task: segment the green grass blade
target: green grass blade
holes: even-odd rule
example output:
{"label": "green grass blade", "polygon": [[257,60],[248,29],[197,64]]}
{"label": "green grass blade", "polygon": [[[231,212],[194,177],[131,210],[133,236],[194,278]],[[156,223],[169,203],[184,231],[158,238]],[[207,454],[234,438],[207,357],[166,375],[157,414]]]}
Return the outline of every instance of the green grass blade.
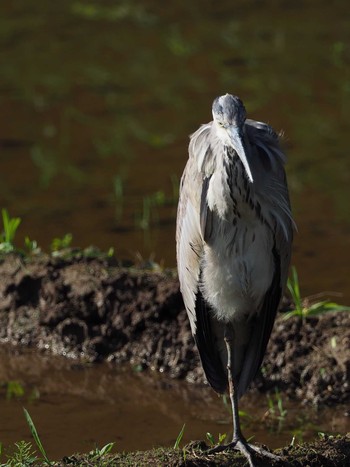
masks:
{"label": "green grass blade", "polygon": [[109,453],[113,447],[114,446],[114,442],[111,442],[107,444],[100,449],[100,455],[101,457]]}
{"label": "green grass blade", "polygon": [[29,426],[32,435],[38,448],[42,455],[46,463],[51,466],[52,465],[50,461],[47,456],[46,452],[42,444],[39,436],[33,421],[27,410],[23,408],[26,420]]}
{"label": "green grass blade", "polygon": [[215,441],[213,435],[209,432],[206,433],[206,438],[207,438],[209,442],[212,447],[215,445]]}
{"label": "green grass blade", "polygon": [[297,308],[300,309],[302,308],[302,303],[300,291],[298,275],[296,268],[293,265],[292,270],[293,285],[294,291],[294,295],[295,303]]}
{"label": "green grass blade", "polygon": [[1,213],[2,211],[2,217],[4,233],[4,241],[8,242],[7,238],[7,235],[9,223],[9,217],[8,213],[6,209],[2,208]]}
{"label": "green grass blade", "polygon": [[7,210],[3,208],[2,211],[2,217],[4,233],[3,238],[6,243],[12,244],[17,230],[20,223],[21,223],[21,219],[19,218],[10,218],[9,214]]}
{"label": "green grass blade", "polygon": [[181,441],[183,437],[185,428],[185,424],[184,424],[181,430],[178,435],[174,445],[174,449],[178,449]]}

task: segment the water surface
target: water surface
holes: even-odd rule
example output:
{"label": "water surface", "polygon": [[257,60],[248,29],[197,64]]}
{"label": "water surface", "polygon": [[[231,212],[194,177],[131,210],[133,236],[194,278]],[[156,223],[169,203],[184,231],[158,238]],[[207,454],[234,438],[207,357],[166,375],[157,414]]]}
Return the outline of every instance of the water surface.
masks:
{"label": "water surface", "polygon": [[[7,449],[20,439],[31,441],[30,433],[23,414],[23,406],[28,410],[36,426],[43,444],[50,458],[56,460],[76,452],[86,452],[114,441],[116,451],[144,450],[159,446],[173,446],[182,426],[186,423],[183,444],[195,439],[206,439],[206,432],[210,432],[216,441],[221,432],[231,436],[231,419],[228,409],[209,387],[195,387],[185,382],[173,381],[157,373],[131,373],[129,368],[120,369],[107,364],[85,366],[61,357],[46,356],[34,351],[16,353],[10,348],[3,348],[0,352],[0,381],[8,383],[2,385],[0,393],[0,440]],[[349,431],[350,423],[345,407],[323,409],[318,412],[311,408],[301,407],[301,403],[289,402],[282,396],[282,407],[288,413],[279,421],[280,414],[274,394],[271,394],[276,415],[268,415],[269,403],[266,395],[257,396],[247,395],[241,400],[242,424],[246,437],[254,436],[254,440],[274,448],[290,443],[295,437],[295,442],[306,441],[317,437],[318,432],[336,433]],[[14,383],[24,391],[23,395],[17,396],[9,390]]]}

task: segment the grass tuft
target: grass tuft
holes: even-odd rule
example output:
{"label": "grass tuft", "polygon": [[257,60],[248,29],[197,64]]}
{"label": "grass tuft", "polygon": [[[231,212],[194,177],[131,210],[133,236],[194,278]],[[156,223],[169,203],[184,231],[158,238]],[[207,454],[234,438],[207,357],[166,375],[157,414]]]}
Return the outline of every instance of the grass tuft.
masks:
{"label": "grass tuft", "polygon": [[4,252],[4,253],[12,251],[15,249],[14,244],[14,239],[18,228],[21,222],[21,219],[16,217],[11,218],[7,210],[3,208],[1,211],[2,215],[3,228],[3,232],[0,237],[1,240],[0,245],[0,251]]}
{"label": "grass tuft", "polygon": [[299,281],[297,271],[293,265],[291,276],[287,282],[287,287],[294,303],[294,309],[284,314],[284,319],[288,319],[294,316],[298,316],[303,319],[311,316],[315,316],[324,314],[329,312],[346,311],[350,311],[350,307],[338,304],[334,302],[327,300],[320,301],[312,303],[310,297],[308,298],[302,299],[300,291]]}

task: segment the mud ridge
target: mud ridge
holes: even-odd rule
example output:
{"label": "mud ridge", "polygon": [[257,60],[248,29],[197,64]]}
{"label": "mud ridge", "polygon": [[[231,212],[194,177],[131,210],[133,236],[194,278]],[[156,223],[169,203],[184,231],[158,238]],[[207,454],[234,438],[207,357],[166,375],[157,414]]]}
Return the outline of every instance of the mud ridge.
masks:
{"label": "mud ridge", "polygon": [[[23,257],[19,254],[7,254],[0,260],[0,342],[37,348],[43,351],[89,361],[109,360],[118,363],[128,363],[141,369],[150,369],[166,373],[172,378],[183,378],[192,383],[201,384],[205,381],[191,334],[183,304],[175,271],[157,271],[131,265],[126,266],[104,257],[89,257],[77,251],[58,257],[46,256]],[[326,314],[302,320],[296,317],[285,320],[281,312],[275,325],[264,362],[261,376],[255,381],[252,390],[264,391],[277,387],[291,397],[316,405],[345,403],[350,400],[350,313],[346,311]]]}

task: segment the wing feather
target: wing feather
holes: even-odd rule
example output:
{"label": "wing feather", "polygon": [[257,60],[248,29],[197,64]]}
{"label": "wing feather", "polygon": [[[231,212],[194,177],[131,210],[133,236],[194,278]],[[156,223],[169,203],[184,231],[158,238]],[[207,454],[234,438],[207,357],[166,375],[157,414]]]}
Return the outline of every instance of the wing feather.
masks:
{"label": "wing feather", "polygon": [[203,240],[207,243],[211,236],[213,231],[213,214],[209,207],[207,203],[207,195],[210,179],[212,177],[205,177],[203,181],[201,194],[200,211],[200,220],[201,232]]}
{"label": "wing feather", "polygon": [[[207,204],[207,193],[211,175],[207,172],[211,161],[211,152],[210,147],[206,145],[210,124],[202,127],[191,137],[190,148],[190,157],[188,161],[181,181],[176,231],[178,272],[181,291],[193,334],[199,353],[204,371],[208,381],[215,391],[222,393],[227,389],[227,378],[220,354],[220,344],[217,333],[222,331],[219,323],[213,323],[214,318],[210,306],[204,299],[200,289],[201,261],[203,257],[205,242],[210,238],[212,231],[212,213]],[[194,156],[196,152],[200,155],[199,160]]]}

